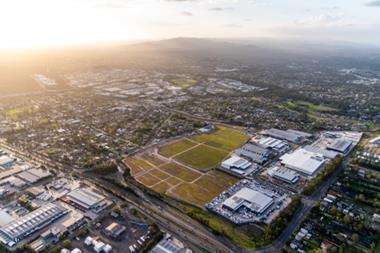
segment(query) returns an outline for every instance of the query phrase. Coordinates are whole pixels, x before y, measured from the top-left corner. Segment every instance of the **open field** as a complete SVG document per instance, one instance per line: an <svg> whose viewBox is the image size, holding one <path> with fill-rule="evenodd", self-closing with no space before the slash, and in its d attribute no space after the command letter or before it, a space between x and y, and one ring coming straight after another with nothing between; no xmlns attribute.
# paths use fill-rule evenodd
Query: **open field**
<svg viewBox="0 0 380 253"><path fill-rule="evenodd" d="M183 181L187 182L191 182L197 179L201 176L201 174L186 168L182 166L175 163L169 163L160 167L160 169L171 175L172 175Z"/></svg>
<svg viewBox="0 0 380 253"><path fill-rule="evenodd" d="M169 145L167 145L163 147L159 150L159 153L163 156L167 157L171 157L177 154L187 150L198 144L188 139L183 139L181 140L176 142Z"/></svg>
<svg viewBox="0 0 380 253"><path fill-rule="evenodd" d="M328 106L322 105L318 105L311 103L303 101L288 101L285 106L289 109L298 111L301 110L305 110L309 112L318 112L323 113L330 112L334 112L338 111L338 109Z"/></svg>
<svg viewBox="0 0 380 253"><path fill-rule="evenodd" d="M177 160L194 168L202 171L211 168L215 167L219 164L228 156L229 152L204 145L201 145L182 153L174 158Z"/></svg>
<svg viewBox="0 0 380 253"><path fill-rule="evenodd" d="M205 205L206 203L210 201L221 192L230 187L234 184L237 183L238 179L225 173L217 171L214 171L200 178L194 183L183 183L177 187L168 194L176 198L183 199L189 202L194 203L201 206Z"/></svg>
<svg viewBox="0 0 380 253"><path fill-rule="evenodd" d="M203 134L197 135L192 137L192 140L214 147L222 149L228 152L230 152L235 149L239 147L248 140L248 136L241 131L226 127L222 126L217 126L217 130L213 133L209 134Z"/></svg>
<svg viewBox="0 0 380 253"><path fill-rule="evenodd" d="M186 138L164 146L159 149L159 154L168 158L173 158L179 162L201 171L205 171L215 167L223 161L228 156L230 152L239 147L248 140L248 136L241 131L223 126L218 126L215 132L208 134L201 134L191 137L191 139Z"/></svg>
<svg viewBox="0 0 380 253"><path fill-rule="evenodd" d="M166 194L175 198L200 206L204 205L229 187L238 182L237 178L223 172L212 169L219 165L224 159L228 157L230 152L239 147L247 141L248 137L244 132L223 126L217 126L216 131L212 133L195 135L189 139L185 138L168 144L153 151L146 151L133 157L128 158L124 161L131 171L131 175L139 182L145 186L150 188L157 192Z"/></svg>

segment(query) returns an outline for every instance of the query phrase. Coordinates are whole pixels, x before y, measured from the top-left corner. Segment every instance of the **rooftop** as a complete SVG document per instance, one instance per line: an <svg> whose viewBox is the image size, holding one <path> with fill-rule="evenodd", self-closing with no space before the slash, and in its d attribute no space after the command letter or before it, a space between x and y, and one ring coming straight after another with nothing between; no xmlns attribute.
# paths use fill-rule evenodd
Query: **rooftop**
<svg viewBox="0 0 380 253"><path fill-rule="evenodd" d="M242 206L244 205L244 206L257 213L261 213L266 210L266 208L270 206L273 202L273 198L270 197L258 191L245 187L246 188L243 188L237 192L232 196L226 200L224 201L223 205L231 209L236 210Z"/></svg>
<svg viewBox="0 0 380 253"><path fill-rule="evenodd" d="M281 163L285 165L288 168L293 169L302 173L306 174L310 176L314 174L317 170L321 168L321 166L325 163L325 159L319 154L307 151L303 149L298 149L292 153L288 154L284 154L284 155L280 157Z"/></svg>

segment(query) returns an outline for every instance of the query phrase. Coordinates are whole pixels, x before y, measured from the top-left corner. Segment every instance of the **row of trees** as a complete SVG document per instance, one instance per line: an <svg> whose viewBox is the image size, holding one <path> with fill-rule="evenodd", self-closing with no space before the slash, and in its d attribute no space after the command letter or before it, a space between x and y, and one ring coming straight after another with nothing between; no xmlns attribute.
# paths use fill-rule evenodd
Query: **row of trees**
<svg viewBox="0 0 380 253"><path fill-rule="evenodd" d="M334 171L340 167L343 161L343 157L339 156L327 163L327 164L321 173L317 176L308 182L303 191L304 196L305 195L310 195L325 181L334 173Z"/></svg>

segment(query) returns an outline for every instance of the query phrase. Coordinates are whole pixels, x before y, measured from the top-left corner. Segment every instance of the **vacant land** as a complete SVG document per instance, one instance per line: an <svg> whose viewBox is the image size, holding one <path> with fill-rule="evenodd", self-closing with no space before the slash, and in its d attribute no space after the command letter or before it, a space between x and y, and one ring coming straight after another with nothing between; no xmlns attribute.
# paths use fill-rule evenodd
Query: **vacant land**
<svg viewBox="0 0 380 253"><path fill-rule="evenodd" d="M200 145L175 157L176 160L188 165L196 169L203 171L215 167L219 164L228 156L229 152L223 150L208 146L204 145Z"/></svg>
<svg viewBox="0 0 380 253"><path fill-rule="evenodd" d="M195 204L202 206L214 198L223 191L228 188L237 183L238 179L225 173L217 171L214 171L200 178L194 183L183 183L177 187L168 194L176 198L182 199Z"/></svg>
<svg viewBox="0 0 380 253"><path fill-rule="evenodd" d="M197 145L197 143L188 139L183 139L181 140L176 142L169 145L167 145L163 147L159 150L159 153L163 156L167 157L171 157L177 154L187 150Z"/></svg>
<svg viewBox="0 0 380 253"><path fill-rule="evenodd" d="M192 137L192 140L214 147L222 149L228 152L230 152L239 147L248 140L248 136L241 131L234 129L222 126L218 126L215 132L210 134L203 134L197 135Z"/></svg>
<svg viewBox="0 0 380 253"><path fill-rule="evenodd" d="M131 174L137 181L159 193L163 193L199 206L203 206L222 192L236 183L238 179L228 174L212 169L219 165L233 150L239 147L247 141L248 137L244 132L223 126L217 126L216 131L209 134L202 134L196 135L190 138L184 138L166 145L160 148L157 153L144 152L131 158L128 158L125 162L131 170Z"/></svg>
<svg viewBox="0 0 380 253"><path fill-rule="evenodd" d="M139 173L143 172L152 168L152 164L151 166L149 163L142 159L137 157L130 157L126 159L125 158L124 162L130 169L131 170L130 172L132 176L134 176Z"/></svg>
<svg viewBox="0 0 380 253"><path fill-rule="evenodd" d="M183 181L187 182L191 182L197 179L201 176L201 174L186 168L187 167L184 167L175 163L169 163L160 167L161 170L165 171L165 172L174 176Z"/></svg>

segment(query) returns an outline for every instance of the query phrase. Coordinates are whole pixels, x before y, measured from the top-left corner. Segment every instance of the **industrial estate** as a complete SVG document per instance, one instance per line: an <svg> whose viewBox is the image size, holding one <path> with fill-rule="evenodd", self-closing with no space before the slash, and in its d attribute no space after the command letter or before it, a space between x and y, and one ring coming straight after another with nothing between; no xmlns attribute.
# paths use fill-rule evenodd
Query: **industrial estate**
<svg viewBox="0 0 380 253"><path fill-rule="evenodd" d="M14 60L28 63L17 65L17 75L0 74L0 81L30 84L25 91L11 92L14 86L0 86L0 253L256 253L350 252L365 253L380 253L380 69L376 55L360 51L355 58L337 49L338 55L314 53L314 47L305 53L283 52L228 42L198 39L180 38L136 45L63 50L53 49L48 53L18 56ZM11 62L1 65L6 71Z"/></svg>

